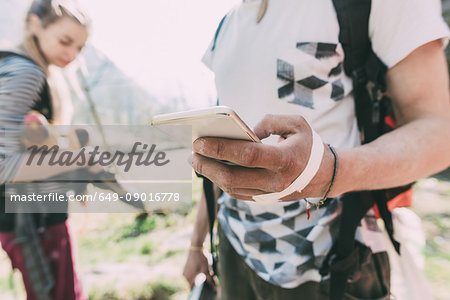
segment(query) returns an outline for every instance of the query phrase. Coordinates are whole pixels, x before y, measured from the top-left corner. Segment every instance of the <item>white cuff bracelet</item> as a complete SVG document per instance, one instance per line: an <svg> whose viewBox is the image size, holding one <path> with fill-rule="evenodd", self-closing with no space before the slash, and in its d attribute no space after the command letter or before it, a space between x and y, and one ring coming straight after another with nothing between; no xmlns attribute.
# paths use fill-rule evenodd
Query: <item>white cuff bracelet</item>
<svg viewBox="0 0 450 300"><path fill-rule="evenodd" d="M312 133L312 144L310 156L307 165L303 171L287 188L280 192L277 192L252 196L256 203L267 204L275 203L280 201L280 199L297 191L300 192L309 184L318 171L324 155L324 146L322 140L318 134L311 127Z"/></svg>

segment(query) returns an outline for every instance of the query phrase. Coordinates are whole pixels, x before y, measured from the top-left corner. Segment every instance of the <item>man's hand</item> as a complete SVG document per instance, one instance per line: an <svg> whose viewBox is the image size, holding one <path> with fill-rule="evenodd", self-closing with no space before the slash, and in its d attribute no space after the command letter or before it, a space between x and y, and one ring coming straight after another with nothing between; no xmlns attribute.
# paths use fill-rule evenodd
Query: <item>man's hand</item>
<svg viewBox="0 0 450 300"><path fill-rule="evenodd" d="M251 196L281 191L290 185L304 170L309 159L312 143L312 130L304 118L298 116L282 115L266 115L264 119L254 128L255 133L261 140L273 134L281 137L278 145L267 145L246 141L217 138L198 138L193 145L194 154L192 158L192 165L197 172L207 177L234 198L244 200L253 200ZM325 153L319 171L302 193L294 193L281 199L285 201L297 200L307 197L322 197L328 189L333 172L334 158L330 150L326 147ZM216 160L223 160L231 162L236 165L230 165L222 163Z"/></svg>

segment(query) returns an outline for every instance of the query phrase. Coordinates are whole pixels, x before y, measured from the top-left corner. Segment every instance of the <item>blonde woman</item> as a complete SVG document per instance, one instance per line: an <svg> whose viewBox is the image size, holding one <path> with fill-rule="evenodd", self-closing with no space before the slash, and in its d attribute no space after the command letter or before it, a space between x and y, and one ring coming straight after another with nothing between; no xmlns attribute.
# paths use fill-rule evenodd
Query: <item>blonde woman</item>
<svg viewBox="0 0 450 300"><path fill-rule="evenodd" d="M38 284L46 274L42 267L33 271L27 261L27 255L20 246L14 229L18 214L5 214L5 183L17 181L33 181L56 175L72 169L55 167L45 169L39 168L21 168L24 160L19 130L15 129L24 123L25 116L32 110L40 112L51 124L70 124L72 109L70 100L62 88L62 82L56 75L57 68L63 68L76 58L84 46L88 36L89 19L75 1L51 0L35 0L28 11L23 42L20 46L11 51L0 51L0 128L9 134L3 134L0 149L0 189L0 243L11 260L13 267L21 270L28 299L85 299L74 269L71 242L66 220L67 213L51 214L32 214L31 228L37 228L42 252L46 259L48 270L52 279L43 287ZM56 190L41 191L41 193L54 192Z"/></svg>

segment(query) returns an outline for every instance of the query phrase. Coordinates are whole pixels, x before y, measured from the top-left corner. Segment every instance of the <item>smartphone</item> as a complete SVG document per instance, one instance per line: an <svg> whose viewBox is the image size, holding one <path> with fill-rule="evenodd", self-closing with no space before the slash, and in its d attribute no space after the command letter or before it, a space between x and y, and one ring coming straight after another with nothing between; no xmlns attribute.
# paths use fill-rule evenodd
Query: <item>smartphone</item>
<svg viewBox="0 0 450 300"><path fill-rule="evenodd" d="M210 283L206 280L206 276L204 273L200 273L196 276L195 281L195 283L189 295L188 300L213 300L217 298L217 293L215 287Z"/></svg>
<svg viewBox="0 0 450 300"><path fill-rule="evenodd" d="M216 137L234 139L246 140L260 143L261 141L237 114L234 110L226 106L214 106L214 107L171 113L167 114L157 115L153 117L151 123L154 126L169 125L192 125L192 141L200 137Z"/></svg>

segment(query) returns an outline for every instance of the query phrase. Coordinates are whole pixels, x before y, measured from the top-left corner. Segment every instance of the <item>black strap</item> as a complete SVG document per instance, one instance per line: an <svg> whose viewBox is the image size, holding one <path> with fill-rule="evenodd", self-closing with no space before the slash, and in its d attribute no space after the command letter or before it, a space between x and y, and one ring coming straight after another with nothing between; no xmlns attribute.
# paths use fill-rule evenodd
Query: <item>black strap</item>
<svg viewBox="0 0 450 300"><path fill-rule="evenodd" d="M345 54L344 69L347 75L351 76L353 81L353 88L355 103L355 109L359 127L364 136L364 143L370 143L384 133L384 116L387 99L384 95L386 88L385 76L387 68L375 54L372 49L368 34L369 26L369 19L371 7L371 0L333 0L337 14L340 27L339 40L343 47ZM380 214L386 226L387 231L395 248L399 253L399 244L394 240L393 235L392 217L387 207L387 202L386 191L382 190L373 192Z"/></svg>
<svg viewBox="0 0 450 300"><path fill-rule="evenodd" d="M215 204L215 200L213 184L209 179L197 173L196 173L198 177L203 178L203 190L205 195L205 199L207 207L208 218L209 222L210 249L211 254L212 258L212 268L214 275L218 275L217 268L217 252L215 248L214 238L213 231L215 220L216 213Z"/></svg>
<svg viewBox="0 0 450 300"><path fill-rule="evenodd" d="M386 68L373 52L368 34L369 28L369 19L371 7L371 0L333 0L340 28L339 40L343 47L345 55L344 66L345 73L353 79L353 91L355 102L355 110L359 128L364 136L364 143L368 143L374 140L382 134L382 126L384 119L382 112L383 95L386 89L385 80ZM359 257L355 253L355 233L360 222L370 208L376 203L387 230L396 250L399 252L399 243L394 240L393 235L392 217L387 207L386 190L349 193L342 196L343 209L338 237L320 270L322 275L330 274L330 300L343 300L347 282L359 263Z"/></svg>
<svg viewBox="0 0 450 300"><path fill-rule="evenodd" d="M340 28L339 40L342 45L345 54L344 69L348 76L352 76L352 72L365 65L366 58L370 48L370 43L368 35L368 22L370 14L371 4L371 0L333 0Z"/></svg>
<svg viewBox="0 0 450 300"><path fill-rule="evenodd" d="M355 101L355 108L358 121L358 126L360 130L363 128L363 121L370 116L370 98L366 96L367 91L365 87L367 82L367 76L364 68L370 47L370 41L368 35L368 22L370 14L371 4L371 0L333 0L334 6L336 11L340 29L339 40L343 48L345 55L344 66L344 70L347 75L353 79L353 89Z"/></svg>
<svg viewBox="0 0 450 300"><path fill-rule="evenodd" d="M342 300L344 295L348 278L353 274L360 262L358 256L354 254L355 248L355 233L360 221L374 204L375 200L372 192L355 192L342 195L343 207L341 218L339 232L339 236L320 271L322 275L330 274L330 300Z"/></svg>
<svg viewBox="0 0 450 300"><path fill-rule="evenodd" d="M33 110L39 111L42 115L44 115L46 119L50 122L53 120L53 111L51 103L51 96L48 84L46 80L42 89L39 96L41 100L40 102L36 103L34 107L33 106Z"/></svg>

